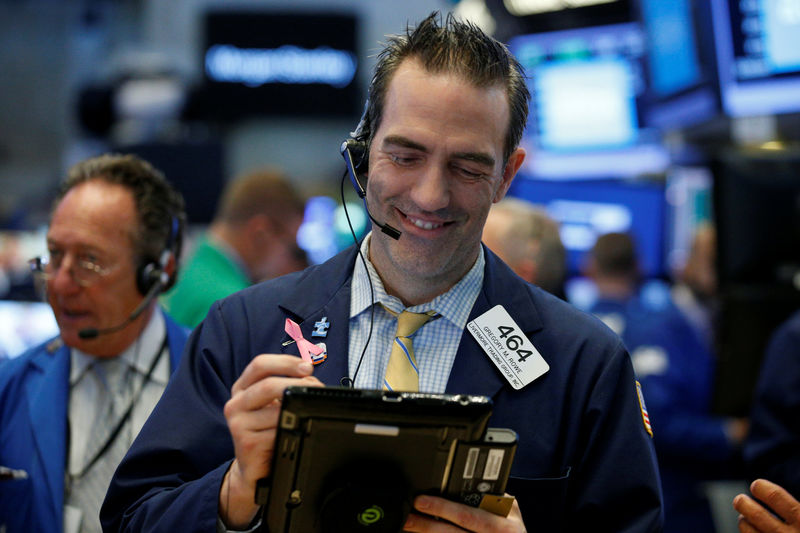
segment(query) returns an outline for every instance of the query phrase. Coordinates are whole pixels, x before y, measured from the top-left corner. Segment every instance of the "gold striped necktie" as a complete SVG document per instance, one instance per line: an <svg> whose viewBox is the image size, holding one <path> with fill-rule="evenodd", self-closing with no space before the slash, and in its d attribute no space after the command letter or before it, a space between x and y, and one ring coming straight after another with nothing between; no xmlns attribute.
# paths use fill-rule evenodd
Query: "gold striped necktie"
<svg viewBox="0 0 800 533"><path fill-rule="evenodd" d="M419 376L417 364L413 348L412 339L413 334L429 320L438 314L434 311L429 311L425 313L416 313L404 310L399 315L387 308L383 307L390 313L397 318L398 325L384 379L383 390L404 391L415 392L419 390Z"/></svg>

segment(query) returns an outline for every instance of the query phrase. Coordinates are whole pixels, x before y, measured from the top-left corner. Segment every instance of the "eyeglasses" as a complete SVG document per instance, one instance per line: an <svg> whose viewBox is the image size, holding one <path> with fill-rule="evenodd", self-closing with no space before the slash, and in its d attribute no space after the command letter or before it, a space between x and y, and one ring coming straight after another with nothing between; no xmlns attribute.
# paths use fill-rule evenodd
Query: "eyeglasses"
<svg viewBox="0 0 800 533"><path fill-rule="evenodd" d="M79 256L73 260L69 271L74 281L80 286L85 287L92 285L116 269L117 265L108 266L104 266L95 260L85 257ZM63 260L63 254L59 253L57 256L47 255L40 256L29 260L28 263L33 274L41 279L46 280L52 279L58 272L61 267Z"/></svg>

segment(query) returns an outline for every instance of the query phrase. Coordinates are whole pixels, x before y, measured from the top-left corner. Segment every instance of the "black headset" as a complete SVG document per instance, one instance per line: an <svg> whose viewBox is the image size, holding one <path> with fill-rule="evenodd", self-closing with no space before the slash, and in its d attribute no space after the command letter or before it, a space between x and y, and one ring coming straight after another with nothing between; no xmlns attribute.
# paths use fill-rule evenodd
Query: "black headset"
<svg viewBox="0 0 800 533"><path fill-rule="evenodd" d="M148 294L151 290L156 282L161 282L160 290L163 291L168 287L171 277L167 274L166 269L170 259L175 256L175 247L178 240L178 233L180 224L177 216L173 215L170 218L170 230L164 247L160 253L157 260L150 260L143 262L137 267L136 280L138 290L143 296Z"/></svg>
<svg viewBox="0 0 800 533"><path fill-rule="evenodd" d="M368 162L367 143L351 137L343 142L340 149L342 155L345 161L351 182L360 199L364 199L366 195L365 188L360 179L364 178L368 167Z"/></svg>
<svg viewBox="0 0 800 533"><path fill-rule="evenodd" d="M366 196L366 189L360 178L365 177L368 169L368 161L369 157L368 142L371 130L371 126L368 116L368 101L363 115L355 131L351 133L351 137L342 142L340 151L345 161L347 171L354 189L363 202L365 210L369 218L387 235L396 240L400 237L401 231L388 224L380 222L374 218L367 205Z"/></svg>
<svg viewBox="0 0 800 533"><path fill-rule="evenodd" d="M177 246L180 223L177 216L171 215L170 230L164 247L160 253L157 261L151 260L144 262L137 267L136 278L137 288L144 298L125 320L113 326L105 328L98 328L90 327L79 330L78 334L81 339L93 339L99 336L119 331L135 320L147 307L159 293L169 287L172 277L165 271L170 259L175 256L175 247Z"/></svg>
<svg viewBox="0 0 800 533"><path fill-rule="evenodd" d="M369 99L367 99L362 115L354 131L350 133L350 137L341 144L340 151L345 160L346 165L349 173L351 182L360 199L364 199L366 195L365 185L362 185L361 178L366 179L366 174L368 169L369 149L369 142L371 135L371 121L368 114L369 108Z"/></svg>

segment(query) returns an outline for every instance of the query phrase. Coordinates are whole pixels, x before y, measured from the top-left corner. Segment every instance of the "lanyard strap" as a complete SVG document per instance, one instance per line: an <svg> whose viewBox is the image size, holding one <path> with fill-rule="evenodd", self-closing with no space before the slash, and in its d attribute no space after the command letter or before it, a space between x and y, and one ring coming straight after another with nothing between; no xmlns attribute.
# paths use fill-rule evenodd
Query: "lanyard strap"
<svg viewBox="0 0 800 533"><path fill-rule="evenodd" d="M103 445L93 457L78 474L68 476L73 480L80 479L105 455L118 436L121 432L124 425L130 417L134 407L141 397L144 389L151 377L167 346L168 339L165 332L164 339L156 356L150 366L145 376L141 386L132 400L129 404L125 412L116 425L106 441ZM67 450L70 449L71 441L70 427L68 423L68 433L67 437L68 443ZM68 450L67 458L70 456ZM68 467L65 471L69 472Z"/></svg>

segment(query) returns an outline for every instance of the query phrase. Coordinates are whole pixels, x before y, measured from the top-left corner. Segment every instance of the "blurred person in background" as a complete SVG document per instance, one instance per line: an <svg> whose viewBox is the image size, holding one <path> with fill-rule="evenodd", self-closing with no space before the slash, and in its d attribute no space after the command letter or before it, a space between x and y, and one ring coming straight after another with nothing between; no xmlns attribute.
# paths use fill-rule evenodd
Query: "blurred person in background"
<svg viewBox="0 0 800 533"><path fill-rule="evenodd" d="M183 349L188 333L159 309L154 296L171 284L177 272L185 222L183 199L156 169L141 159L128 155L103 155L72 166L56 200L47 234L47 255L31 261L37 275L43 278L49 303L55 315L60 335L3 364L0 374L0 466L14 473L0 481L0 532L100 532L99 509L114 470L161 395Z"/></svg>
<svg viewBox="0 0 800 533"><path fill-rule="evenodd" d="M539 286L554 295L564 298L564 282L566 274L566 252L560 237L558 223L549 217L545 211L526 201L510 197L506 197L491 208L484 227L482 237L483 242L505 262L523 279Z"/></svg>
<svg viewBox="0 0 800 533"><path fill-rule="evenodd" d="M665 508L665 533L683 533L691 531L715 532L714 523L704 484L711 480L732 479L742 476L741 446L748 429L748 420L741 418L731 418L713 415L711 409L716 369L713 330L717 293L715 258L716 250L716 235L713 226L703 225L696 231L687 261L671 291L672 297L664 309L644 320L626 336L636 373L640 381L654 427L654 440L661 473Z"/></svg>
<svg viewBox="0 0 800 533"><path fill-rule="evenodd" d="M744 452L748 475L752 478L765 478L780 485L795 496L800 495L800 312L796 312L776 329L769 341L762 364L752 407L750 431L745 443Z"/></svg>
<svg viewBox="0 0 800 533"><path fill-rule="evenodd" d="M0 299L7 300L33 301L38 299L31 274L26 261L28 257L23 257L24 251L21 242L21 232L0 232Z"/></svg>
<svg viewBox="0 0 800 533"><path fill-rule="evenodd" d="M303 218L304 202L282 173L272 170L258 170L236 179L226 187L216 214L207 232L200 240L173 288L162 299L165 309L180 323L192 328L201 322L214 302L254 283L299 270L307 266L304 253L296 244L296 235Z"/></svg>
<svg viewBox="0 0 800 533"><path fill-rule="evenodd" d="M672 287L671 294L672 300L701 337L704 344L710 348L714 343L714 324L716 320L719 305L717 295L718 285L716 271L716 229L712 224L707 223L698 227L694 235L687 260L683 268L677 277L677 283Z"/></svg>
<svg viewBox="0 0 800 533"><path fill-rule="evenodd" d="M615 232L600 235L587 256L587 263L585 267L585 274L593 283L597 292L597 298L588 310L599 318L625 341L631 329L637 326L645 315L654 310L649 308L639 294L642 279L635 241L629 234Z"/></svg>

